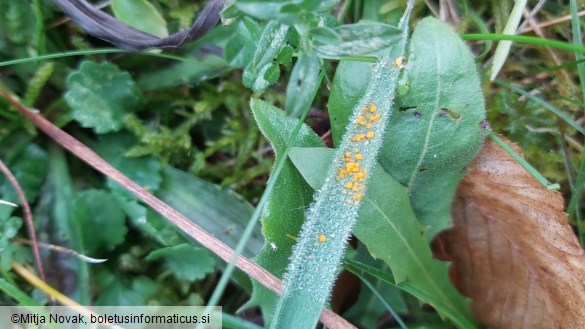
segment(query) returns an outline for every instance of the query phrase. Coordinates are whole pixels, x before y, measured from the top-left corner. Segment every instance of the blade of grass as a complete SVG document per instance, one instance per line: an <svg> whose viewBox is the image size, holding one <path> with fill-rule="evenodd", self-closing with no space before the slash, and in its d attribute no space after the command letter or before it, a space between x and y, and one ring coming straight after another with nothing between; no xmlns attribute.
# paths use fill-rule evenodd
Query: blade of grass
<svg viewBox="0 0 585 329"><path fill-rule="evenodd" d="M562 119L568 124L574 128L582 134L585 135L585 128L580 125L569 116L565 113L551 104L531 94L520 88L510 84L501 80L495 80L494 82L499 85L503 86L517 93L522 95L538 104L542 106L546 109L555 114Z"/></svg>
<svg viewBox="0 0 585 329"><path fill-rule="evenodd" d="M392 106L401 65L395 65L397 59L402 60L405 52L409 17L414 2L410 0L398 26L403 32L401 40L383 55L375 66L366 93L355 107L346 133L327 172L327 176L319 192L315 194L314 201L306 213L306 218L283 278L285 283L282 295L278 302L270 328L278 329L293 328L313 328L317 323L319 311L329 299L332 287L341 263L351 229L355 224L368 182L368 175L374 166ZM369 120L374 123L370 127L360 124L362 119ZM359 164L351 161L352 155L360 155Z"/></svg>
<svg viewBox="0 0 585 329"><path fill-rule="evenodd" d="M560 65L556 66L548 67L543 67L528 74L530 75L534 75L538 73L545 72L555 71L556 70L568 68L572 68L573 66L577 66L578 64L585 63L585 58L583 58L578 60L566 62ZM581 103L584 104L585 104L585 103Z"/></svg>
<svg viewBox="0 0 585 329"><path fill-rule="evenodd" d="M42 304L33 299L26 294L15 286L3 279L0 279L0 289L9 296L13 298L18 302L20 306L42 306Z"/></svg>
<svg viewBox="0 0 585 329"><path fill-rule="evenodd" d="M5 66L27 63L51 59L88 55L104 54L127 53L129 52L115 48L101 48L99 49L80 50L49 54L39 56L23 58L0 62L0 67ZM128 53L168 59L170 59L185 62L190 62L198 65L199 63L195 60L174 55L161 53L145 52L139 53Z"/></svg>
<svg viewBox="0 0 585 329"><path fill-rule="evenodd" d="M42 55L46 52L45 45L45 30L43 20L43 16L41 6L41 0L33 0L33 8L36 20L36 45L38 54Z"/></svg>
<svg viewBox="0 0 585 329"><path fill-rule="evenodd" d="M360 62L376 63L378 60L378 58L374 56L368 56L365 55L361 56L349 56L335 57L321 56L321 58L326 59L333 60L337 60L341 61L344 60Z"/></svg>
<svg viewBox="0 0 585 329"><path fill-rule="evenodd" d="M496 49L493 60L491 73L490 80L493 81L498 74L500 70L503 66L509 53L510 47L511 49L512 42L506 40L499 43ZM524 9L526 6L527 0L517 0L515 3L511 13L503 30L503 34L515 34L518 28Z"/></svg>
<svg viewBox="0 0 585 329"><path fill-rule="evenodd" d="M471 19L475 24L482 34L489 34L489 30L486 24L476 12L468 9L468 14ZM484 49L481 54L476 57L475 60L477 61L481 61L489 52L492 49L493 43L492 41L487 41Z"/></svg>
<svg viewBox="0 0 585 329"><path fill-rule="evenodd" d="M493 133L489 134L489 138L496 142L497 144L509 154L544 186L549 190L556 190L560 189L560 185L556 183L552 183L541 174L524 159L505 143L497 136Z"/></svg>
<svg viewBox="0 0 585 329"><path fill-rule="evenodd" d="M578 232L579 239L581 246L585 246L585 240L583 232L581 225L581 216L579 200L581 200L581 196L583 189L585 185L585 159L581 163L575 185L575 188L572 193L569 203L567 207L569 215L574 215L576 220L577 234Z"/></svg>
<svg viewBox="0 0 585 329"><path fill-rule="evenodd" d="M578 16L576 0L570 0L571 21L572 29L573 44L578 47L583 47L582 42L581 27ZM583 101L585 105L585 64L580 62L577 66L580 83ZM584 55L581 53L575 52L575 60L580 61L584 59Z"/></svg>
<svg viewBox="0 0 585 329"><path fill-rule="evenodd" d="M465 34L461 35L462 39L470 41L473 40L498 40L496 41L506 40L538 46L546 46L562 50L574 52L585 53L585 46L579 46L566 42L529 36L517 35L495 34Z"/></svg>
<svg viewBox="0 0 585 329"><path fill-rule="evenodd" d="M585 246L585 239L583 235L581 224L581 209L577 202L572 202L581 196L583 184L583 180L585 180L585 158L583 158L578 176L578 182L572 190L571 202L569 212L573 211L575 213L577 230L581 246ZM582 46L581 24L578 16L576 0L570 0L571 19L573 43L576 46ZM577 67L580 83L583 100L583 105L585 108L585 63L583 63L585 56L581 53L575 52L576 61L578 62Z"/></svg>
<svg viewBox="0 0 585 329"><path fill-rule="evenodd" d="M349 259L345 259L343 265L344 268L357 276L363 275L365 273L400 289L423 302L427 302L427 303L433 299L429 294L413 285L407 281L404 281L397 285L394 278L390 272L386 272L354 260ZM442 307L441 310L444 314L450 314L452 319L456 317L448 307L443 307L443 305L436 305L436 307Z"/></svg>
<svg viewBox="0 0 585 329"><path fill-rule="evenodd" d="M402 329L409 329L400 317L392 307L392 306L388 304L384 298L370 282L362 275L358 273L354 273L372 292L376 297L379 300L392 316L394 320L395 320Z"/></svg>

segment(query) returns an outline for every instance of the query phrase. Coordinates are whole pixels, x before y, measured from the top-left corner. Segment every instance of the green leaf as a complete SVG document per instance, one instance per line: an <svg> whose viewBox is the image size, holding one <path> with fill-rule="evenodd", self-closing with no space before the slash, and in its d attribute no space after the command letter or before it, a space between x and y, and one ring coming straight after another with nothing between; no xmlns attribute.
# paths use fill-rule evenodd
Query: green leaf
<svg viewBox="0 0 585 329"><path fill-rule="evenodd" d="M154 6L146 0L112 0L111 4L114 15L121 21L132 27L155 36L162 37L168 36L168 31L166 25L166 21Z"/></svg>
<svg viewBox="0 0 585 329"><path fill-rule="evenodd" d="M310 35L318 55L323 58L328 58L337 59L343 56L351 56L371 54L391 46L401 40L402 31L395 26L374 22L360 22L355 24L342 25L334 28L322 27L318 27L310 30Z"/></svg>
<svg viewBox="0 0 585 329"><path fill-rule="evenodd" d="M48 170L48 157L46 152L41 148L35 144L30 144L12 158L6 159L6 165L11 171L22 188L29 203L33 202L36 198L40 188L46 177ZM0 173L0 199L20 204L20 200L15 189L6 178L4 174Z"/></svg>
<svg viewBox="0 0 585 329"><path fill-rule="evenodd" d="M6 38L15 44L19 45L31 43L33 42L35 34L35 17L29 1L22 1L0 0L0 36L4 39ZM8 50L0 48L0 52Z"/></svg>
<svg viewBox="0 0 585 329"><path fill-rule="evenodd" d="M424 301L430 304L442 315L450 319L461 328L475 328L466 300L455 290L448 277L448 264L433 259L431 250L424 234L424 228L418 221L411 207L407 189L385 172L379 164L374 169L363 204L359 211L358 220L353 232L356 237L367 246L373 257L381 259L391 267L397 285L406 281L424 292L428 299ZM321 189L319 183L324 181L327 171L317 172L324 167L322 164L333 160L335 150L322 148L297 148L290 154L291 160L315 190Z"/></svg>
<svg viewBox="0 0 585 329"><path fill-rule="evenodd" d="M138 157L130 157L126 156L126 152L134 146L136 142L135 137L127 133L115 133L101 136L99 143L94 147L97 152L112 165L132 180L151 192L155 193L158 189L162 181L161 172L161 165L157 160L150 156ZM108 178L107 183L108 187L119 194L131 199L135 199L136 197L119 184Z"/></svg>
<svg viewBox="0 0 585 329"><path fill-rule="evenodd" d="M262 28L256 21L251 18L244 16L237 22L237 32L226 45L225 54L225 58L232 67L242 68L252 62L257 44L260 38L262 32Z"/></svg>
<svg viewBox="0 0 585 329"><path fill-rule="evenodd" d="M501 34L515 34L518 29L521 20L525 11L527 0L520 0L516 1L504 28ZM492 62L490 80L493 81L496 77L504 64L508 55L510 49L512 45L512 41L501 41L497 45Z"/></svg>
<svg viewBox="0 0 585 329"><path fill-rule="evenodd" d="M67 86L68 90L64 98L71 108L74 119L87 128L93 128L95 132L100 134L119 130L122 126L125 115L139 108L141 103L141 94L131 77L129 73L122 71L115 65L107 62L99 64L89 61L83 61L77 71L73 72L67 79Z"/></svg>
<svg viewBox="0 0 585 329"><path fill-rule="evenodd" d="M489 130L481 128L485 117L484 102L472 55L460 39L448 26L433 19L425 19L419 24L412 37L409 55L398 90L394 112L390 120L379 159L385 170L401 183L409 188L409 194L417 217L428 229L427 235L429 239L450 224L450 204L459 181L464 173L462 169L477 153ZM371 64L343 61L336 72L329 102L329 109L334 140L338 140L344 133L352 109L366 90L365 80L371 75Z"/></svg>
<svg viewBox="0 0 585 329"><path fill-rule="evenodd" d="M260 265L276 276L281 277L285 270L297 236L304 219L304 214L313 199L313 191L303 179L290 160L287 160L281 172L262 216L262 231L265 241L262 251L254 258ZM281 110L261 101L252 100L252 111L260 129L264 135L271 143L276 154L276 162L285 149L298 122L298 119L287 117L285 113ZM260 305L266 324L271 322L277 295L257 282L253 281L254 290L249 305ZM322 140L307 126L303 125L294 146L323 146Z"/></svg>
<svg viewBox="0 0 585 329"><path fill-rule="evenodd" d="M152 280L145 276L137 276L133 278L131 282L124 277L112 272L102 272L99 278L100 284L102 288L100 297L95 301L95 305L100 306L110 306L114 305L119 306L134 306L147 305L147 299L157 291L157 284Z"/></svg>
<svg viewBox="0 0 585 329"><path fill-rule="evenodd" d="M330 297L332 288L343 258L348 238L355 223L368 181L383 141L384 132L391 112L398 80L402 67L395 64L395 59L404 56L408 35L408 19L413 2L409 0L409 5L401 20L401 40L379 58L366 93L354 109L351 122L331 165L322 189L316 194L314 202L309 210L298 241L294 248L284 281L284 288L275 313L275 319L270 328L312 327L316 325L322 309ZM296 320L302 320L302 324Z"/></svg>
<svg viewBox="0 0 585 329"><path fill-rule="evenodd" d="M215 78L228 71L230 67L228 62L225 57L215 53L216 51L211 52L207 49L212 47L221 53L222 49L227 56L228 49L226 44L237 31L237 27L235 24L226 26L218 26L209 32L203 37L194 43L184 48L181 54L184 60L180 62L170 62L166 65L158 66L141 74L137 77L137 83L141 90L148 91L155 90L188 84L197 85L204 81Z"/></svg>
<svg viewBox="0 0 585 329"><path fill-rule="evenodd" d="M4 253L11 243L11 239L15 237L23 223L22 219L18 217L11 217L7 218L0 218L0 253Z"/></svg>
<svg viewBox="0 0 585 329"><path fill-rule="evenodd" d="M164 217L150 209L140 204L135 200L129 200L122 196L117 194L113 194L120 206L124 211L134 226L150 237L155 239L159 243L164 246L171 246L186 242L179 234L174 226L167 221Z"/></svg>
<svg viewBox="0 0 585 329"><path fill-rule="evenodd" d="M469 50L449 26L435 19L427 18L420 23L415 30L411 40L409 57L406 61L405 76L400 88L400 96L397 100L395 113L391 119L383 148L379 158L381 164L388 173L407 188L417 217L428 229L427 238L431 239L438 232L451 225L450 206L459 181L465 173L462 169L473 159L479 150L489 130L484 128L485 107L479 78L477 74L473 57Z"/></svg>
<svg viewBox="0 0 585 329"><path fill-rule="evenodd" d="M191 174L172 168L166 168L163 172L163 182L157 194L159 198L180 212L208 232L219 238L231 248L235 248L247 223L247 219L253 214L253 207L238 195L231 191L222 189ZM258 229L252 236L243 252L243 256L250 257L255 254L262 248L261 235Z"/></svg>
<svg viewBox="0 0 585 329"><path fill-rule="evenodd" d="M275 76L274 71L280 73L280 69L278 68L278 64L275 60L280 52L286 44L286 37L290 27L283 25L275 21L270 21L265 27L256 48L253 59L244 70L243 77L243 82L245 86L256 91L262 90L276 82L278 76L274 79Z"/></svg>
<svg viewBox="0 0 585 329"><path fill-rule="evenodd" d="M334 6L337 1L330 0L326 1L314 0L290 1L270 1L248 0L240 0L235 3L236 8L248 15L261 20L272 20L291 25L296 23L300 18L309 13L326 10Z"/></svg>
<svg viewBox="0 0 585 329"><path fill-rule="evenodd" d="M51 243L70 247L81 254L86 254L82 238L82 223L74 219L73 211L74 192L72 178L70 175L68 166L63 149L52 143L49 147L49 168L48 181L54 197L50 198L51 202L51 224L54 228L55 232L51 237ZM75 273L76 281L75 290L69 296L86 306L90 303L89 278L88 264L84 261L73 257L67 263L63 262L59 265L68 268Z"/></svg>
<svg viewBox="0 0 585 329"><path fill-rule="evenodd" d="M287 87L285 101L285 110L289 116L299 118L306 109L311 106L313 100L319 86L319 75L320 65L319 60L315 53L312 52L307 54L303 53L298 59L294 67Z"/></svg>
<svg viewBox="0 0 585 329"><path fill-rule="evenodd" d="M152 261L162 259L170 271L178 278L190 281L195 281L204 278L206 274L210 273L214 270L215 260L206 249L193 246L189 244L181 244L176 246L162 248L154 251L145 257L146 260Z"/></svg>
<svg viewBox="0 0 585 329"><path fill-rule="evenodd" d="M359 298L351 308L343 314L344 318L364 328L375 328L380 317L388 312L384 306L376 296L362 281ZM381 279L374 276L373 280L369 278L361 278L367 279L378 292L392 307L397 313L406 314L409 310L402 296L400 289L395 285L393 280L389 283ZM385 273L389 273L389 266L381 260L374 260L361 242L351 258L351 262L359 262L380 270ZM372 274L367 271L360 271L358 277L364 277L365 274ZM343 266L347 269L347 263ZM348 261L346 256L346 262Z"/></svg>
<svg viewBox="0 0 585 329"><path fill-rule="evenodd" d="M117 245L123 242L127 232L125 224L125 218L123 210L119 207L114 197L108 192L101 190L90 189L82 192L75 198L73 208L73 215L76 221L79 222L82 228L82 240L85 247L85 251L90 255L100 249L111 250Z"/></svg>
<svg viewBox="0 0 585 329"><path fill-rule="evenodd" d="M328 103L333 141L335 146L339 145L349 123L351 114L355 106L360 100L365 93L371 77L372 63L360 62L355 62L343 60L338 64L334 78Z"/></svg>

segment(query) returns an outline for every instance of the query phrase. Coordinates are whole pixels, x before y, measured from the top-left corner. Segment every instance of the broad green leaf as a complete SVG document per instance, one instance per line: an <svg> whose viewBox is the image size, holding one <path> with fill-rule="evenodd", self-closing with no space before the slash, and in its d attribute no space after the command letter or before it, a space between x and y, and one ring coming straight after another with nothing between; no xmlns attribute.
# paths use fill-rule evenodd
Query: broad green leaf
<svg viewBox="0 0 585 329"><path fill-rule="evenodd" d="M162 37L168 36L168 31L166 25L166 21L154 6L146 0L112 0L111 4L114 15L121 21L132 27L155 36Z"/></svg>
<svg viewBox="0 0 585 329"><path fill-rule="evenodd" d="M428 229L427 235L429 239L448 226L451 220L449 209L457 185L463 174L462 168L474 157L488 131L482 128L485 115L483 98L472 55L457 35L447 25L430 18L422 21L416 29L412 37L408 59L404 60L406 66L398 90L395 109L388 126L383 147L379 155L379 160L384 169L402 184L408 187L412 205L417 217ZM329 111L332 123L332 131L335 141L344 134L351 110L367 87L359 82L370 76L370 64L343 61L336 74L329 103Z"/></svg>
<svg viewBox="0 0 585 329"><path fill-rule="evenodd" d="M253 212L252 206L238 195L228 190L223 190L217 186L185 172L170 167L163 170L163 181L156 195L161 199L207 231L215 236L234 249L242 234L246 224ZM262 244L259 230L253 234L243 252L243 256L250 257L258 253Z"/></svg>
<svg viewBox="0 0 585 329"><path fill-rule="evenodd" d="M429 228L427 235L428 240L451 224L450 207L459 181L465 173L462 169L473 159L479 150L488 131L484 126L485 110L482 92L472 55L467 47L449 26L433 18L427 18L418 25L412 37L400 96L397 100L396 111L389 124L387 137L379 158L382 165L388 173L407 188L418 219Z"/></svg>
<svg viewBox="0 0 585 329"><path fill-rule="evenodd" d="M310 31L310 35L316 51L319 56L323 58L339 58L342 56L350 56L371 54L391 46L395 43L401 40L401 30L394 26L375 22L359 22L359 23L348 25L342 25L334 28L320 27L315 28Z"/></svg>
<svg viewBox="0 0 585 329"><path fill-rule="evenodd" d="M206 249L188 244L180 244L180 245L158 249L152 252L144 258L147 260L152 261L162 259L169 270L178 278L190 281L195 281L204 278L206 274L210 273L214 270L215 260Z"/></svg>
<svg viewBox="0 0 585 329"><path fill-rule="evenodd" d="M257 92L266 88L277 81L280 71L278 64L275 60L286 44L286 38L289 28L287 25L280 24L275 21L270 21L265 27L255 50L253 59L244 70L243 77L243 84Z"/></svg>
<svg viewBox="0 0 585 329"><path fill-rule="evenodd" d="M113 64L105 62L100 64L89 61L83 61L77 71L73 72L67 79L67 86L68 90L65 95L65 100L71 108L74 119L87 128L93 128L96 133L100 134L119 130L122 126L125 115L139 108L141 103L141 94L128 72L121 71L118 67Z"/></svg>
<svg viewBox="0 0 585 329"><path fill-rule="evenodd" d="M466 300L455 289L448 278L448 264L433 259L431 250L424 234L424 228L417 219L411 207L407 189L385 172L380 165L376 165L362 206L359 211L359 217L353 233L368 249L374 258L381 259L391 267L397 285L406 281L424 292L428 299L424 301L429 303L442 315L450 319L461 328L475 328ZM328 172L320 171L324 166L315 163L331 163L335 150L323 148L297 148L290 156L294 164L314 190L322 189L320 184Z"/></svg>
<svg viewBox="0 0 585 329"><path fill-rule="evenodd" d="M149 156L137 157L130 157L126 156L126 152L136 144L135 136L125 133L115 133L100 136L99 144L95 145L95 150L112 165L131 179L146 189L154 193L158 190L162 180L161 173L161 165L157 160ZM108 178L107 183L108 187L117 193L125 196L131 199L135 199L136 197L119 184Z"/></svg>
<svg viewBox="0 0 585 329"><path fill-rule="evenodd" d="M265 240L262 251L254 258L260 265L280 278L285 271L294 243L304 219L304 214L313 198L313 191L303 179L290 160L287 160L281 172L262 216L262 230ZM264 135L271 143L276 154L276 162L284 150L298 122L298 119L287 117L284 112L262 101L252 100L252 111L260 129ZM257 282L253 281L254 290L249 305L260 305L266 323L271 323L277 295ZM298 146L312 147L323 146L322 140L307 126L303 125L294 144Z"/></svg>
<svg viewBox="0 0 585 329"><path fill-rule="evenodd" d="M319 72L320 66L319 59L314 52L309 53L303 53L298 59L294 67L287 87L285 101L285 110L289 116L299 118L304 111L309 107L310 107L319 86Z"/></svg>
<svg viewBox="0 0 585 329"><path fill-rule="evenodd" d="M52 144L49 147L49 166L48 181L53 194L53 198L51 198L51 224L54 228L56 234L52 234L50 242L57 245L69 247L82 254L86 254L80 232L83 230L81 222L74 219L73 211L74 192L72 178L69 172L69 168L65 157L64 150L56 145ZM59 266L69 267L76 277L76 282L75 289L69 296L80 302L82 305L89 305L90 301L88 266L86 262L74 257L69 257L67 262L60 262Z"/></svg>
<svg viewBox="0 0 585 329"><path fill-rule="evenodd" d="M225 54L225 58L232 67L242 68L252 62L257 44L260 38L262 32L262 28L256 21L251 18L244 16L239 21L237 24L237 32L226 45Z"/></svg>
<svg viewBox="0 0 585 329"><path fill-rule="evenodd" d="M73 205L73 216L78 223L80 223L82 229L81 234L85 251L90 255L99 250L111 250L117 245L123 242L127 232L127 228L125 224L125 218L123 210L119 207L114 197L108 192L101 190L90 189L82 192L75 198Z"/></svg>

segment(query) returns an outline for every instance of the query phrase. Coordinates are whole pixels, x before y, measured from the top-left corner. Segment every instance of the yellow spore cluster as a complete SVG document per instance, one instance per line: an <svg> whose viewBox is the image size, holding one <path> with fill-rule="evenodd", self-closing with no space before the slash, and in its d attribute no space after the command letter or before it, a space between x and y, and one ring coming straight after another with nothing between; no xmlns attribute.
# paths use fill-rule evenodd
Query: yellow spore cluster
<svg viewBox="0 0 585 329"><path fill-rule="evenodd" d="M397 68L404 68L404 60L402 56L398 56L394 61L393 65Z"/></svg>
<svg viewBox="0 0 585 329"><path fill-rule="evenodd" d="M350 138L351 142L349 146L354 148L344 151L342 158L343 164L338 170L337 175L337 179L343 187L343 193L347 194L346 202L356 204L362 200L364 196L365 186L363 183L367 172L359 163L364 160L364 155L360 152L359 143L367 143L376 136L373 126L378 123L381 117L376 105L372 103L362 109L355 122L357 130Z"/></svg>

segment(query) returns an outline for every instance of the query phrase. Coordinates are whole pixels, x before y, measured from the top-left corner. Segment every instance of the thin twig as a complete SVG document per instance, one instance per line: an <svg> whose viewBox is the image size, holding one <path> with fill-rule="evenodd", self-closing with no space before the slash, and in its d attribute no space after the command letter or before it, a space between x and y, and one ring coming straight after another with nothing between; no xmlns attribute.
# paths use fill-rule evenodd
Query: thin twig
<svg viewBox="0 0 585 329"><path fill-rule="evenodd" d="M546 2L548 0L539 0L539 1L536 5L530 12L526 14L526 9L525 12L525 18L518 28L518 30L524 30L527 25L531 25L532 27L531 21L534 16L540 11Z"/></svg>
<svg viewBox="0 0 585 329"><path fill-rule="evenodd" d="M35 110L31 110L19 101L15 97L0 89L0 95L16 108L38 128L60 145L85 162L122 186L132 193L154 210L166 218L181 230L222 259L227 262L231 261L235 251L221 241L191 221L179 212L156 197L116 169L88 147L54 125ZM280 294L282 290L282 281L256 263L240 255L235 262L236 266L270 290ZM324 309L321 314L320 319L322 323L331 328L356 328L351 324L330 310Z"/></svg>
<svg viewBox="0 0 585 329"><path fill-rule="evenodd" d="M90 257L77 252L75 250L68 248L51 244L40 242L38 242L38 246L44 248L58 252L70 254L76 257L85 262L94 264L106 262L109 259L102 259ZM14 242L31 245L33 242L29 240L17 238Z"/></svg>
<svg viewBox="0 0 585 329"><path fill-rule="evenodd" d="M547 27L553 25L567 21L571 20L571 16L572 15L568 14L567 15L550 20L549 21L540 23L536 25L536 27L541 28ZM528 27L523 28L518 31L518 34L523 34L534 30L534 27L530 26L526 26ZM585 10L583 10L577 13L578 17L585 16Z"/></svg>
<svg viewBox="0 0 585 329"><path fill-rule="evenodd" d="M525 19L528 23L533 29L536 34L540 37L544 39L545 35L544 31L538 26L538 22L536 18L526 8L524 12ZM557 66L561 66L562 61L557 54L551 47L545 46L545 49L548 53L552 60ZM567 82L568 85L574 87L572 79L569 73L564 69L560 69L559 78ZM560 87L561 89L561 94L567 94L570 92L564 90L562 83Z"/></svg>
<svg viewBox="0 0 585 329"><path fill-rule="evenodd" d="M30 207L25 194L16 178L4 163L1 159L0 162L0 171L2 171L16 191L23 208L24 215L24 219L26 224L29 237L32 243L31 247L34 257L36 267L40 277L44 281L46 281L46 277L44 272L40 255L38 242L35 230L31 212Z"/></svg>

